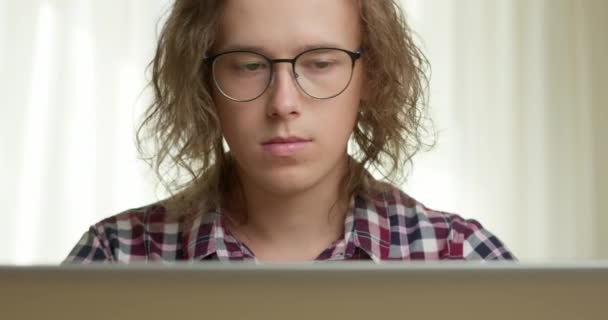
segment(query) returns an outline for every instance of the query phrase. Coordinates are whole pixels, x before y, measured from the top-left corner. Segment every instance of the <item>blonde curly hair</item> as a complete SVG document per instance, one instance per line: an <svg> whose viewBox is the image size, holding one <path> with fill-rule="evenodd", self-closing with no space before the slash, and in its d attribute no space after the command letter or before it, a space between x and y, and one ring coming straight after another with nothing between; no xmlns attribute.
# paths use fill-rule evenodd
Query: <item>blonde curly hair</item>
<svg viewBox="0 0 608 320"><path fill-rule="evenodd" d="M230 153L225 151L219 120L211 94L210 70L202 59L214 44L224 0L176 0L161 31L155 55L149 66L153 72L150 84L154 91L154 100L147 110L136 134L136 140L139 153L155 171L160 181L171 196L162 202L169 210L177 215L187 214L202 204L209 208L222 205L224 197L235 186ZM349 143L353 148L348 174L343 179L345 196L356 194L369 198L377 188L369 188L368 182L375 183L375 179L369 179L368 169L374 169L390 182L399 183L405 178L403 171L408 164L412 164L412 157L424 147L432 145L425 142L428 132L428 119L425 112L429 65L424 55L414 42L411 30L399 5L391 0L358 1L362 26L362 45L369 99L359 106L358 120Z"/></svg>

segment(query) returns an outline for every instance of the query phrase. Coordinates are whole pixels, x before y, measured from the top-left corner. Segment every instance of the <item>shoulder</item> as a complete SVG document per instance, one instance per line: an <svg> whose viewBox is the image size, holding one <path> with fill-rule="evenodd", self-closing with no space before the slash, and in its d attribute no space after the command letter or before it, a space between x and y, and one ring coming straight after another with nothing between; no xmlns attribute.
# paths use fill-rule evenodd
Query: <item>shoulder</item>
<svg viewBox="0 0 608 320"><path fill-rule="evenodd" d="M107 262L127 262L168 259L175 260L179 253L179 239L181 231L181 218L170 216L165 207L159 203L155 203L146 206L129 209L115 215L106 218L92 225L69 254L65 262L77 262L84 263L100 261Z"/></svg>
<svg viewBox="0 0 608 320"><path fill-rule="evenodd" d="M381 191L377 193L374 201L377 210L386 216L391 233L390 247L390 259L453 259L476 260L490 260L515 259L502 242L479 222L473 219L466 219L457 214L431 209L407 194L395 186L388 184L383 184Z"/></svg>
<svg viewBox="0 0 608 320"><path fill-rule="evenodd" d="M168 213L165 207L158 203L151 204L141 207L129 209L104 219L95 224L94 226L99 228L103 227L108 229L108 231L116 231L124 229L149 229L159 225L163 225L167 223L171 223L173 219Z"/></svg>

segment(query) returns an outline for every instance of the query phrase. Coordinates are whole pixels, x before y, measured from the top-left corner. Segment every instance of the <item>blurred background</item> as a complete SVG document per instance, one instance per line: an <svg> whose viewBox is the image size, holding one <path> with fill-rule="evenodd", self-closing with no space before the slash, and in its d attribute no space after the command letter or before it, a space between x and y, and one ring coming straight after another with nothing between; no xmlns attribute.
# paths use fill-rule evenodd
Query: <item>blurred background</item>
<svg viewBox="0 0 608 320"><path fill-rule="evenodd" d="M603 140L608 137L608 0L405 0L400 1L432 66L430 109L439 136L436 148L415 158L415 167L403 189L429 207L476 219L501 238L522 261L608 259L608 178L608 148ZM133 133L150 98L145 69L153 54L160 18L172 2L168 0L0 0L0 219L4 228L0 235L0 264L59 264L89 225L107 216L156 201L165 195L151 171L136 156Z"/></svg>

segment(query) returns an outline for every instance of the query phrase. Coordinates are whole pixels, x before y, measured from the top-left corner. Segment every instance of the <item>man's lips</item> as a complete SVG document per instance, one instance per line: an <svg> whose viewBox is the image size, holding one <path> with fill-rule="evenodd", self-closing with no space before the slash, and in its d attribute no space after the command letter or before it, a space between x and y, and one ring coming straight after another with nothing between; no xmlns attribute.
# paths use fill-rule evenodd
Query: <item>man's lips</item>
<svg viewBox="0 0 608 320"><path fill-rule="evenodd" d="M295 136L290 136L288 137L275 137L262 143L263 145L274 144L296 143L303 142L309 142L312 140L304 138Z"/></svg>
<svg viewBox="0 0 608 320"><path fill-rule="evenodd" d="M312 142L312 139L307 139L299 137L291 136L293 137L276 137L269 140L263 143L262 146L263 150L269 153L274 156L284 157L285 156L291 156L302 150Z"/></svg>

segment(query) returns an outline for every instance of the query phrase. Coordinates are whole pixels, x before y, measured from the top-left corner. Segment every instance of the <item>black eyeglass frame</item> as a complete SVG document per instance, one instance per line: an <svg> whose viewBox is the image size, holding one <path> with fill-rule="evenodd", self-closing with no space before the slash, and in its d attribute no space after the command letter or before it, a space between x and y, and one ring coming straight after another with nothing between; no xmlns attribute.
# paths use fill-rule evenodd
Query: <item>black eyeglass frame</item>
<svg viewBox="0 0 608 320"><path fill-rule="evenodd" d="M308 96L313 98L322 100L334 98L342 93L347 89L351 82L354 68L356 61L363 55L363 49L359 49L355 52L340 48L326 47L307 49L299 54L292 59L272 59L261 53L249 50L234 50L223 52L203 58L206 64L207 63L211 71L211 75L213 79L213 83L223 96L235 102L249 102L255 100L264 94L269 88L274 76L274 63L290 63L292 66L292 72L299 88ZM298 75L295 70L296 62L299 57L310 52L320 50L337 50L346 53L351 59L351 71L349 79L347 83L343 89L334 95L322 98L316 97L308 93L301 85L297 79ZM270 64L270 76L265 88L259 95L251 99L245 100L237 100L225 94L215 79L214 68L214 64L217 58L232 53L240 53L250 53L258 55L264 58Z"/></svg>

